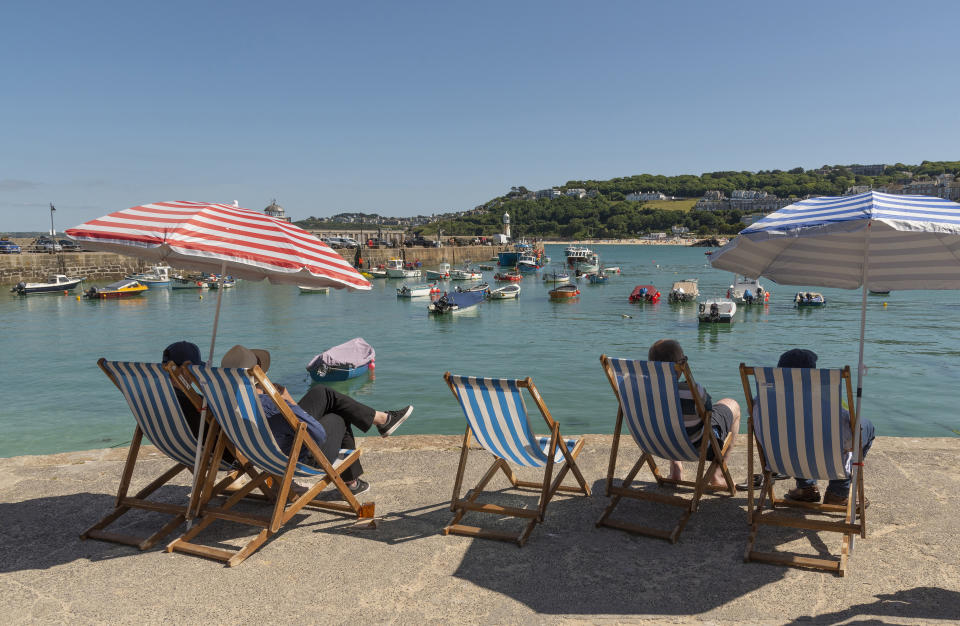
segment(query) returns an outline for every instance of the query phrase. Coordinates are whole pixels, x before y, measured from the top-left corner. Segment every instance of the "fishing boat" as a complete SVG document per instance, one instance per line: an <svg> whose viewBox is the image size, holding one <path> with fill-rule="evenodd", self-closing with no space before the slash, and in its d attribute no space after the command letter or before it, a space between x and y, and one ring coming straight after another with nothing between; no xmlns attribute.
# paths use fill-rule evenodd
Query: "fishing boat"
<svg viewBox="0 0 960 626"><path fill-rule="evenodd" d="M135 296L139 295L148 290L147 286L135 280L128 279L124 279L102 287L92 287L84 293L84 297L90 299L111 299Z"/></svg>
<svg viewBox="0 0 960 626"><path fill-rule="evenodd" d="M479 280L483 278L482 272L474 271L467 267L460 269L450 269L450 280Z"/></svg>
<svg viewBox="0 0 960 626"><path fill-rule="evenodd" d="M422 275L420 269L406 268L402 259L389 259L386 266L386 275L390 278L418 278Z"/></svg>
<svg viewBox="0 0 960 626"><path fill-rule="evenodd" d="M584 259L577 260L573 265L578 275L584 275L598 272L600 267L598 255L592 254Z"/></svg>
<svg viewBox="0 0 960 626"><path fill-rule="evenodd" d="M571 279L568 273L564 271L555 271L543 274L543 280L546 282L562 283L567 282Z"/></svg>
<svg viewBox="0 0 960 626"><path fill-rule="evenodd" d="M56 274L48 276L45 282L28 283L21 281L9 290L19 295L24 295L42 293L59 293L74 289L84 278L75 278L60 274Z"/></svg>
<svg viewBox="0 0 960 626"><path fill-rule="evenodd" d="M607 274L620 274L622 269L618 266L606 266L601 269L601 271Z"/></svg>
<svg viewBox="0 0 960 626"><path fill-rule="evenodd" d="M520 259L521 255L528 253L532 250L532 246L524 241L515 243L511 249L505 250L498 253L497 258L498 264L502 267L515 267Z"/></svg>
<svg viewBox="0 0 960 626"><path fill-rule="evenodd" d="M531 254L522 254L518 260L516 266L520 272L534 272L540 269L540 265L536 256Z"/></svg>
<svg viewBox="0 0 960 626"><path fill-rule="evenodd" d="M176 275L171 277L170 285L171 289L208 289L209 287L206 281L203 277L195 276Z"/></svg>
<svg viewBox="0 0 960 626"><path fill-rule="evenodd" d="M516 271L511 272L499 272L494 275L494 280L502 282L519 282L523 279L523 275Z"/></svg>
<svg viewBox="0 0 960 626"><path fill-rule="evenodd" d="M591 256L595 256L592 250L586 247L577 245L570 245L565 250L565 257L568 267L575 268L577 263L588 260Z"/></svg>
<svg viewBox="0 0 960 626"><path fill-rule="evenodd" d="M737 304L733 300L725 298L711 298L699 303L698 310L698 319L700 323L724 323L728 324L732 322L737 309Z"/></svg>
<svg viewBox="0 0 960 626"><path fill-rule="evenodd" d="M628 298L629 301L634 303L638 302L657 303L661 298L661 293L652 285L638 285L637 284Z"/></svg>
<svg viewBox="0 0 960 626"><path fill-rule="evenodd" d="M328 294L330 287L314 287L298 285L298 288L301 294Z"/></svg>
<svg viewBox="0 0 960 626"><path fill-rule="evenodd" d="M420 284L405 284L396 290L397 292L397 296L407 298L428 296L439 292L439 290L434 283L424 283Z"/></svg>
<svg viewBox="0 0 960 626"><path fill-rule="evenodd" d="M550 299L560 300L565 299L569 299L577 297L580 295L580 290L576 285L568 283L559 285L548 292Z"/></svg>
<svg viewBox="0 0 960 626"><path fill-rule="evenodd" d="M486 299L486 294L478 291L456 291L443 294L428 306L428 312L434 314L440 315L449 314L457 314L474 308Z"/></svg>
<svg viewBox="0 0 960 626"><path fill-rule="evenodd" d="M492 299L513 299L519 296L521 289L519 285L511 283L500 287L489 292L489 297Z"/></svg>
<svg viewBox="0 0 960 626"><path fill-rule="evenodd" d="M797 292L794 300L796 307L823 307L826 303L825 297L821 293L815 292Z"/></svg>
<svg viewBox="0 0 960 626"><path fill-rule="evenodd" d="M149 287L154 287L167 286L171 284L171 272L173 268L166 264L156 264L145 272L128 275L124 278L131 280L135 280Z"/></svg>
<svg viewBox="0 0 960 626"><path fill-rule="evenodd" d="M587 276L588 279L591 284L604 284L608 282L609 278L605 273L601 272L592 273Z"/></svg>
<svg viewBox="0 0 960 626"><path fill-rule="evenodd" d="M440 263L437 268L437 270L426 270L425 274L428 280L442 280L450 278L450 271L451 267L449 263Z"/></svg>
<svg viewBox="0 0 960 626"><path fill-rule="evenodd" d="M339 381L351 379L372 371L375 366L375 351L363 338L358 337L333 347L322 353L317 355L307 364L306 368L314 382L321 382Z"/></svg>
<svg viewBox="0 0 960 626"><path fill-rule="evenodd" d="M674 282L668 296L668 301L672 303L691 302L695 301L699 296L698 279L692 278Z"/></svg>
<svg viewBox="0 0 960 626"><path fill-rule="evenodd" d="M726 297L740 304L761 304L769 301L769 294L760 284L758 279L753 278L749 278L735 274L733 283L728 289Z"/></svg>

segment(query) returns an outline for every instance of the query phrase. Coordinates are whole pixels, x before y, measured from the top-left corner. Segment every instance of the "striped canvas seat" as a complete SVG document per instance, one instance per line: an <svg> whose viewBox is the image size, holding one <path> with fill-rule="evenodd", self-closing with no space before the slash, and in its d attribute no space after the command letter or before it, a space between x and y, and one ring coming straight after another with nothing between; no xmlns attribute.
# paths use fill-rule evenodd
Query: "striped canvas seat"
<svg viewBox="0 0 960 626"><path fill-rule="evenodd" d="M754 424L755 431L770 470L793 476L815 479L835 479L848 477L850 456L844 449L841 426L843 409L841 401L842 369L754 368L756 383L756 412Z"/></svg>
<svg viewBox="0 0 960 626"><path fill-rule="evenodd" d="M641 450L665 459L694 461L699 458L700 452L687 435L682 414L678 375L674 363L608 358L609 362L615 376L620 406L630 431Z"/></svg>
<svg viewBox="0 0 960 626"><path fill-rule="evenodd" d="M536 524L543 520L547 505L557 491L590 494L590 490L576 463L576 459L583 447L583 439L562 438L559 425L552 417L543 400L530 378L521 379L486 378L454 375L446 372L444 379L460 406L467 421L451 505L455 517L444 529L443 533L491 538L515 542L522 547ZM540 494L537 510L476 502L485 487L498 471L503 471L513 488L538 489ZM494 462L474 488L461 500L460 493L472 436L495 457ZM459 522L469 511L527 519L527 525L517 534L464 525ZM550 436L535 436L522 394L523 389L527 390L550 431ZM512 466L543 470L543 479L538 482L521 480L515 475ZM579 486L565 486L561 483L568 472L573 472ZM555 477L551 477L555 467L559 468Z"/></svg>
<svg viewBox="0 0 960 626"><path fill-rule="evenodd" d="M484 448L496 456L520 466L539 468L544 466L548 459L549 437L535 437L531 428L518 380L469 377L465 376L451 376L450 379L473 435ZM563 454L558 448L554 456L554 462L563 462ZM576 444L576 439L567 439L566 444L569 448Z"/></svg>

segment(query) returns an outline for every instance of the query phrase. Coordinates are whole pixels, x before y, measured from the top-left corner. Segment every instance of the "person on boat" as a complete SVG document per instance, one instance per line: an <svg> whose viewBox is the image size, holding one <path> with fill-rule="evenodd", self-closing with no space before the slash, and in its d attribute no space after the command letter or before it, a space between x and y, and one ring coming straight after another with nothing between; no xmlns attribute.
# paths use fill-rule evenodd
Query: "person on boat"
<svg viewBox="0 0 960 626"><path fill-rule="evenodd" d="M818 355L811 350L795 348L781 354L777 364L777 368L816 368ZM800 502L821 502L821 497L816 480L799 477L795 477L796 486L785 495L785 499ZM823 504L828 504L846 506L851 478L830 479L822 500ZM875 427L868 419L860 417L862 453L865 458L875 438ZM841 408L840 417L842 439L845 451L853 451L853 436L851 431L849 411ZM754 402L755 419L758 419L757 398ZM868 501L864 500L864 506L868 505Z"/></svg>
<svg viewBox="0 0 960 626"><path fill-rule="evenodd" d="M375 425L382 438L390 435L412 414L413 406L408 405L401 409L388 411L378 411L354 400L321 384L314 384L300 400L295 402L283 385L275 386L298 419L306 425L309 434L329 461L336 461L341 448L354 449L356 445L353 430L354 426L365 432ZM260 402L276 442L284 452L289 453L295 434L272 399L258 388ZM222 358L220 366L250 368L258 364L265 373L270 367L270 352L262 349L251 349L236 344ZM363 470L359 461L354 463L343 472L343 477L354 496L369 491L369 483L361 479ZM301 451L300 461L308 464L317 465L309 451L305 449Z"/></svg>
<svg viewBox="0 0 960 626"><path fill-rule="evenodd" d="M734 433L724 458L726 460L734 446L736 434L739 430L740 407L736 400L729 398L724 398L714 403L710 395L703 386L697 383L697 390L710 416L711 429L721 445L729 433ZM687 381L681 381L678 386L685 429L690 440L695 446L699 446L703 436L703 423L698 413ZM678 341L671 339L661 339L654 343L648 351L648 361L679 362L686 358ZM714 487L725 488L726 484L719 465L712 476L708 477L710 486ZM683 468L681 461L671 461L669 478L681 481ZM707 460L712 461L715 455L711 445L707 451Z"/></svg>

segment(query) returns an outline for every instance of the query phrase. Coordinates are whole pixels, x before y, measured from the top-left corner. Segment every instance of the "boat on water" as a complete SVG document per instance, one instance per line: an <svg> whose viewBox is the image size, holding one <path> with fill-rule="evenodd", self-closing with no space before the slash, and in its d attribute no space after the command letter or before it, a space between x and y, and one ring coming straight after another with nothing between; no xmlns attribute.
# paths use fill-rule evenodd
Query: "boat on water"
<svg viewBox="0 0 960 626"><path fill-rule="evenodd" d="M489 284L485 282L464 287L458 286L456 289L457 292L478 292L486 294L490 291Z"/></svg>
<svg viewBox="0 0 960 626"><path fill-rule="evenodd" d="M329 293L329 287L314 287L298 285L299 292L302 294L324 294Z"/></svg>
<svg viewBox="0 0 960 626"><path fill-rule="evenodd" d="M821 293L815 292L797 292L794 299L795 305L798 307L823 307L826 303L825 297Z"/></svg>
<svg viewBox="0 0 960 626"><path fill-rule="evenodd" d="M459 281L462 280L481 280L483 277L482 272L475 271L467 267L460 269L450 269L450 279Z"/></svg>
<svg viewBox="0 0 960 626"><path fill-rule="evenodd" d="M604 284L608 282L609 276L602 272L598 272L596 273L592 273L586 276L591 284Z"/></svg>
<svg viewBox="0 0 960 626"><path fill-rule="evenodd" d="M699 296L698 279L693 278L683 280L674 282L668 295L668 301L672 303L692 302L697 300Z"/></svg>
<svg viewBox="0 0 960 626"><path fill-rule="evenodd" d="M588 260L591 256L595 256L593 251L584 246L576 245L571 245L564 250L566 262L569 268L575 268L577 263Z"/></svg>
<svg viewBox="0 0 960 626"><path fill-rule="evenodd" d="M171 277L170 285L171 289L208 289L209 287L205 278L198 276L175 275Z"/></svg>
<svg viewBox="0 0 960 626"><path fill-rule="evenodd" d="M480 264L479 263L478 268L485 271L492 271L494 268L494 266L487 264Z"/></svg>
<svg viewBox="0 0 960 626"><path fill-rule="evenodd" d="M422 283L420 284L405 284L396 290L398 297L403 297L408 298L429 296L440 291L434 283Z"/></svg>
<svg viewBox="0 0 960 626"><path fill-rule="evenodd" d="M92 287L83 294L84 297L90 299L114 299L135 296L139 295L148 290L148 287L138 281L130 279L124 279L102 287Z"/></svg>
<svg viewBox="0 0 960 626"><path fill-rule="evenodd" d="M887 290L868 290L869 295L875 295L882 296L889 295L891 291Z"/></svg>
<svg viewBox="0 0 960 626"><path fill-rule="evenodd" d="M478 291L456 291L445 293L432 303L428 305L428 312L434 314L440 315L451 314L457 314L474 308L486 299L486 293Z"/></svg>
<svg viewBox="0 0 960 626"><path fill-rule="evenodd" d="M600 268L599 258L597 254L591 253L587 258L576 260L573 265L577 275L584 275L598 272Z"/></svg>
<svg viewBox="0 0 960 626"><path fill-rule="evenodd" d="M9 290L19 295L24 295L42 293L59 293L73 289L82 282L83 278L69 277L62 274L55 274L47 277L46 281L29 283L21 281Z"/></svg>
<svg viewBox="0 0 960 626"><path fill-rule="evenodd" d="M753 278L749 278L735 274L733 283L728 289L726 297L740 304L761 304L769 301L769 294L760 284L758 279Z"/></svg>
<svg viewBox="0 0 960 626"><path fill-rule="evenodd" d="M698 319L700 323L732 323L737 309L737 303L730 299L726 298L710 298L698 304Z"/></svg>
<svg viewBox="0 0 960 626"><path fill-rule="evenodd" d="M173 268L166 264L155 264L147 271L126 276L125 278L131 280L135 280L150 287L154 287L167 286L171 284L172 272Z"/></svg>
<svg viewBox="0 0 960 626"><path fill-rule="evenodd" d="M211 275L206 281L208 289L216 290L222 287L225 289L235 287L238 281L232 276L226 276L221 280L219 276Z"/></svg>
<svg viewBox="0 0 960 626"><path fill-rule="evenodd" d="M388 276L386 269L380 268L369 268L363 272L368 278L387 278Z"/></svg>
<svg viewBox="0 0 960 626"><path fill-rule="evenodd" d="M426 270L425 272L427 280L442 280L450 278L450 271L451 267L449 263L440 263L436 270Z"/></svg>
<svg viewBox="0 0 960 626"><path fill-rule="evenodd" d="M521 241L514 244L512 248L499 252L497 256L497 262L502 267L515 267L523 254L527 254L533 249L531 245L524 241Z"/></svg>
<svg viewBox="0 0 960 626"><path fill-rule="evenodd" d="M362 338L358 337L333 347L317 355L307 364L306 368L314 382L321 382L339 381L351 379L372 371L375 367L375 350Z"/></svg>
<svg viewBox="0 0 960 626"><path fill-rule="evenodd" d="M499 272L494 275L494 280L502 282L520 282L523 278L523 274L516 271L511 272Z"/></svg>
<svg viewBox="0 0 960 626"><path fill-rule="evenodd" d="M563 271L555 271L543 274L543 280L546 282L562 283L570 281L570 276L567 272Z"/></svg>
<svg viewBox="0 0 960 626"><path fill-rule="evenodd" d="M511 283L492 290L488 293L491 299L511 299L516 298L520 295L521 288L519 285Z"/></svg>
<svg viewBox="0 0 960 626"><path fill-rule="evenodd" d="M640 302L657 303L661 298L661 293L652 285L636 285L628 298L629 302Z"/></svg>
<svg viewBox="0 0 960 626"><path fill-rule="evenodd" d="M536 256L531 254L522 254L518 260L516 266L519 271L528 273L538 271L541 266Z"/></svg>
<svg viewBox="0 0 960 626"><path fill-rule="evenodd" d="M618 266L607 266L601 268L601 271L607 274L620 274L622 269Z"/></svg>
<svg viewBox="0 0 960 626"><path fill-rule="evenodd" d="M575 284L565 283L558 286L548 292L550 299L559 300L575 298L580 295L580 290Z"/></svg>
<svg viewBox="0 0 960 626"><path fill-rule="evenodd" d="M386 275L390 278L418 278L422 275L420 269L406 268L402 259L389 259L386 266Z"/></svg>

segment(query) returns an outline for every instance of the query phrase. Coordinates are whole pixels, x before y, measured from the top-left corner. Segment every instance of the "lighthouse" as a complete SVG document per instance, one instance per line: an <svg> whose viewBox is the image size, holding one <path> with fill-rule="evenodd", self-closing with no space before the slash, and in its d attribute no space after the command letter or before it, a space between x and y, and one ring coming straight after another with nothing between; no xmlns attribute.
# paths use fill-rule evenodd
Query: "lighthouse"
<svg viewBox="0 0 960 626"><path fill-rule="evenodd" d="M510 232L510 218L509 213L505 212L502 219L504 227L504 235L509 239L511 235Z"/></svg>

